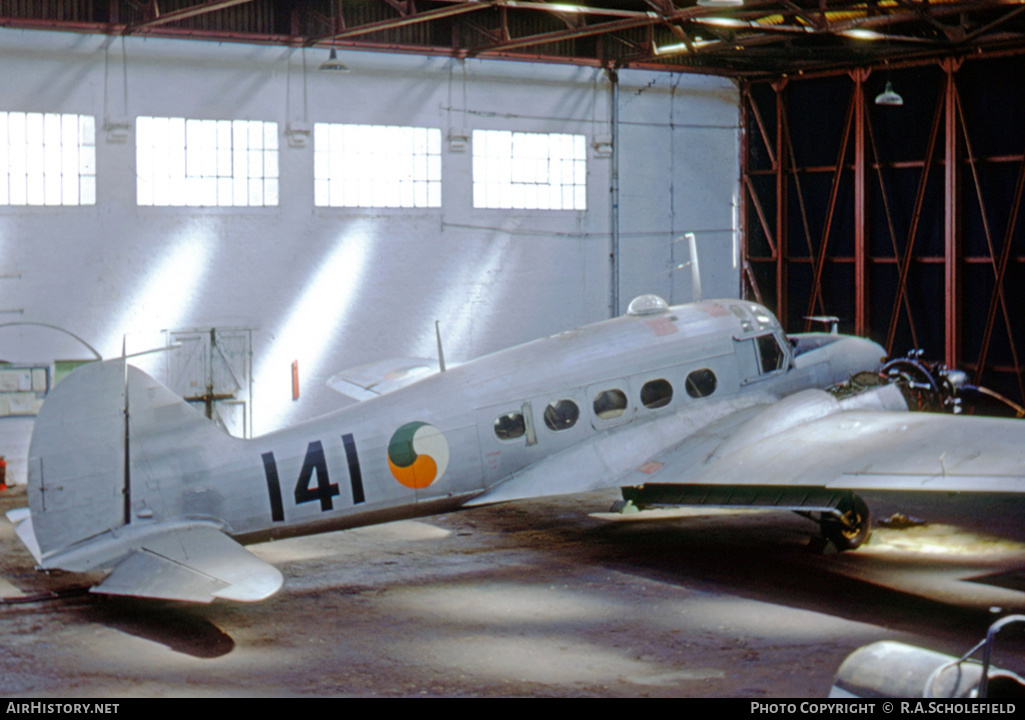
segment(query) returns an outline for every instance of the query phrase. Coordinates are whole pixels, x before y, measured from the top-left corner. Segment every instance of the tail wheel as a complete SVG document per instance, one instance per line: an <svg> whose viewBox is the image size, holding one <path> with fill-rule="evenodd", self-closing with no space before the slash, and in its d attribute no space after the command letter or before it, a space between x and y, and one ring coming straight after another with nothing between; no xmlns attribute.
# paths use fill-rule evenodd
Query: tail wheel
<svg viewBox="0 0 1025 720"><path fill-rule="evenodd" d="M858 548L868 540L871 529L871 518L869 508L862 498L855 494L851 493L843 497L837 507L840 515L829 515L822 519L821 527L823 536L834 544L838 550L852 550Z"/></svg>

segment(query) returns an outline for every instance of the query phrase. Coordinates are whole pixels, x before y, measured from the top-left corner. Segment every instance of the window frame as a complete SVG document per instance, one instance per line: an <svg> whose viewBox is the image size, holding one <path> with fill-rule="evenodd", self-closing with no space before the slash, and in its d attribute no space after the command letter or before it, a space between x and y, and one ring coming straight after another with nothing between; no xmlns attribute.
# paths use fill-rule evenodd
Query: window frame
<svg viewBox="0 0 1025 720"><path fill-rule="evenodd" d="M545 426L552 432L557 433L572 429L578 425L581 416L580 407L576 400L569 397L559 397L546 404L545 408L542 412ZM557 419L564 423L558 427L554 427L553 420L548 413L550 409L557 413L556 406L565 404L566 402L574 409L575 413L570 421L566 421L563 416L559 416Z"/></svg>
<svg viewBox="0 0 1025 720"><path fill-rule="evenodd" d="M598 394L592 394L592 411L596 420L603 421L610 421L619 419L629 410L630 406L629 398L626 392L614 386L598 391ZM600 398L611 398L614 400L622 399L622 406L617 404L609 407L609 409L599 412L598 407L598 403Z"/></svg>
<svg viewBox="0 0 1025 720"><path fill-rule="evenodd" d="M442 139L441 128L413 126L314 122L314 206L322 208L375 209L437 209L442 207L443 193Z"/></svg>
<svg viewBox="0 0 1025 720"><path fill-rule="evenodd" d="M710 397L718 390L718 378L714 370L708 367L704 367L695 369L687 373L685 380L685 388L688 395L695 400L699 400ZM699 373L707 373L707 377L711 377L711 388L706 393L704 390L705 383L699 385L691 379Z"/></svg>
<svg viewBox="0 0 1025 720"><path fill-rule="evenodd" d="M277 121L233 120L154 116L139 116L135 118L136 204L141 207L280 207L280 141Z"/></svg>
<svg viewBox="0 0 1025 720"><path fill-rule="evenodd" d="M492 427L494 435L500 442L507 443L516 442L527 435L527 422L524 416L522 409L516 409L508 412L502 413L495 418ZM504 419L518 417L522 429L518 434L504 437L499 434L499 423Z"/></svg>
<svg viewBox="0 0 1025 720"><path fill-rule="evenodd" d="M657 410L669 406L672 402L675 395L675 389L672 383L665 376L648 380L643 383L640 389L638 398L642 406L649 410ZM644 400L644 396L646 388L656 383L664 383L668 390L668 395L660 396L655 402L658 404L650 404Z"/></svg>
<svg viewBox="0 0 1025 720"><path fill-rule="evenodd" d="M97 197L96 116L74 113L52 113L17 111L0 111L0 207L70 207L95 206Z"/></svg>
<svg viewBox="0 0 1025 720"><path fill-rule="evenodd" d="M542 211L586 211L588 162L586 135L574 133L553 133L490 129L474 129L472 135L472 204L475 209L492 209Z"/></svg>
<svg viewBox="0 0 1025 720"><path fill-rule="evenodd" d="M769 332L754 336L755 346L758 354L759 368L759 375L766 376L783 371L787 365L787 353L784 347L780 342L775 332ZM768 367L766 362L770 360L769 354L764 351L764 345L770 341L776 352L776 363L774 367Z"/></svg>

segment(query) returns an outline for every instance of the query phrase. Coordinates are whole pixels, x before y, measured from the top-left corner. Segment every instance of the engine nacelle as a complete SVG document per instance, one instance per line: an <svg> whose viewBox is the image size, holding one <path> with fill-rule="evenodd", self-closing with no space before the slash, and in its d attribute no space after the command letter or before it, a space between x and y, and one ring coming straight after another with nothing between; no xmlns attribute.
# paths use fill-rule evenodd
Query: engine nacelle
<svg viewBox="0 0 1025 720"><path fill-rule="evenodd" d="M868 371L857 373L848 380L827 390L843 404L851 403L846 409L863 408L856 399L868 395L879 395L882 387L893 387L899 390L907 409L914 412L960 413L962 409L962 396L966 390L978 390L969 385L967 374L959 370L946 368L943 364L922 359L920 351L914 351L904 358L893 359L886 363L879 372ZM869 402L863 409L896 409L888 406L880 408Z"/></svg>

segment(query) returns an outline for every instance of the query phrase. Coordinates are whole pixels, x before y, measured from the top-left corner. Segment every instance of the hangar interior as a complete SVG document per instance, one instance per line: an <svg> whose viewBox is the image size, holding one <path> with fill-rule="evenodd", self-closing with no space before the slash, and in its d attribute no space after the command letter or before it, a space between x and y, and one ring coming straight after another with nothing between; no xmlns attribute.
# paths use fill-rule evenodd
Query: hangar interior
<svg viewBox="0 0 1025 720"><path fill-rule="evenodd" d="M3 443L16 482L31 414L50 385L77 362L177 344L183 332L242 334L231 350L243 359L219 407L233 433L252 437L320 414L346 401L320 391L333 372L384 357L436 355L435 319L450 358L463 360L622 312L632 296L654 291L675 304L692 298L685 233L697 234L705 297L749 297L767 302L789 330L807 329L809 315L837 315L844 330L873 337L896 355L916 347L1022 402L1022 311L1007 296L1021 265L1022 104L1016 91L1022 57L1020 7L1002 2L611 2L554 8L523 2L440 3L221 1L22 3L1 3L8 153L0 245L0 358L19 370L6 376L0 407L12 428ZM367 173L389 163L374 157L418 134L423 178L391 197L329 183L330 167L358 161ZM510 151L514 132L522 147L566 141L565 178L541 178L534 160L518 159L518 197L487 189L484 155ZM209 341L137 361L172 386L212 388ZM902 89L900 107L871 102L886 87ZM357 160L326 150L331 136L339 154L363 145ZM190 190L170 179L179 171L189 176Z"/></svg>
<svg viewBox="0 0 1025 720"><path fill-rule="evenodd" d="M1025 313L1017 291L1025 262L1021 201L1025 180L1025 106L1020 89L1025 52L1025 4L993 0L613 0L568 4L507 0L82 0L37 3L0 0L0 409L0 454L8 458L8 482L23 483L32 417L54 383L81 362L141 352L135 362L200 405L214 403L235 435L258 436L315 417L348 402L324 387L335 371L392 356L435 357L437 320L448 360L457 362L622 313L633 296L654 292L677 304L693 298L686 234L697 236L704 297L746 297L766 303L789 331L806 330L811 315L838 315L841 330L874 338L896 355L916 347L1022 404ZM516 190L499 185L495 166L513 168ZM404 161L416 167L403 186L389 169ZM364 175L347 183L335 170L356 164Z"/></svg>
<svg viewBox="0 0 1025 720"><path fill-rule="evenodd" d="M54 362L118 356L126 337L128 354L166 345L171 332L200 328L248 329L252 338L252 421L246 435L265 433L331 410L345 400L325 388L332 373L385 357L436 357L435 320L439 321L447 358L457 362L616 314L637 294L655 291L676 302L690 299L690 275L673 269L688 259L682 233L696 232L708 254L702 267L706 294L736 295L736 165L738 92L726 78L623 70L614 89L602 68L346 51L347 73L317 70L329 53L311 48L17 29L0 30L5 79L5 132L42 136L47 153L71 124L89 128L80 152L91 157L77 197L46 186L33 196L34 171L50 161L49 156L5 177L2 229L2 359L17 367L52 367ZM423 133L430 197L346 199L339 189L318 197L316 143L330 135L330 126ZM264 194L185 196L167 182L175 156L159 138L144 158L138 142L140 123L200 131L199 120L213 131L244 127L260 156ZM567 174L555 209L547 197L483 208L474 196L474 140L488 131L508 148L510 135L570 140ZM624 247L613 289L609 255L613 211ZM154 193L144 199L139 163L161 163ZM616 205L612 199L613 136L621 157ZM165 378L166 356L139 358ZM297 362L302 391L293 401L291 363ZM396 140L366 135L374 143L385 154ZM29 389L15 377L10 390L21 393Z"/></svg>

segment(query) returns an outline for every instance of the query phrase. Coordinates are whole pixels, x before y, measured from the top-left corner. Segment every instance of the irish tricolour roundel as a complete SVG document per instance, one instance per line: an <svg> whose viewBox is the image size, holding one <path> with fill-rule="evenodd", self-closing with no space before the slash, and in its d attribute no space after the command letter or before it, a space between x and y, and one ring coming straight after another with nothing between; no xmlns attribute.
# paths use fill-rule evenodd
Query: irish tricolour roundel
<svg viewBox="0 0 1025 720"><path fill-rule="evenodd" d="M446 438L438 429L424 422L410 422L399 428L392 437L388 449L388 460L390 469L394 477L403 485L412 489L426 488L441 477L446 470L449 458L449 448Z"/></svg>

